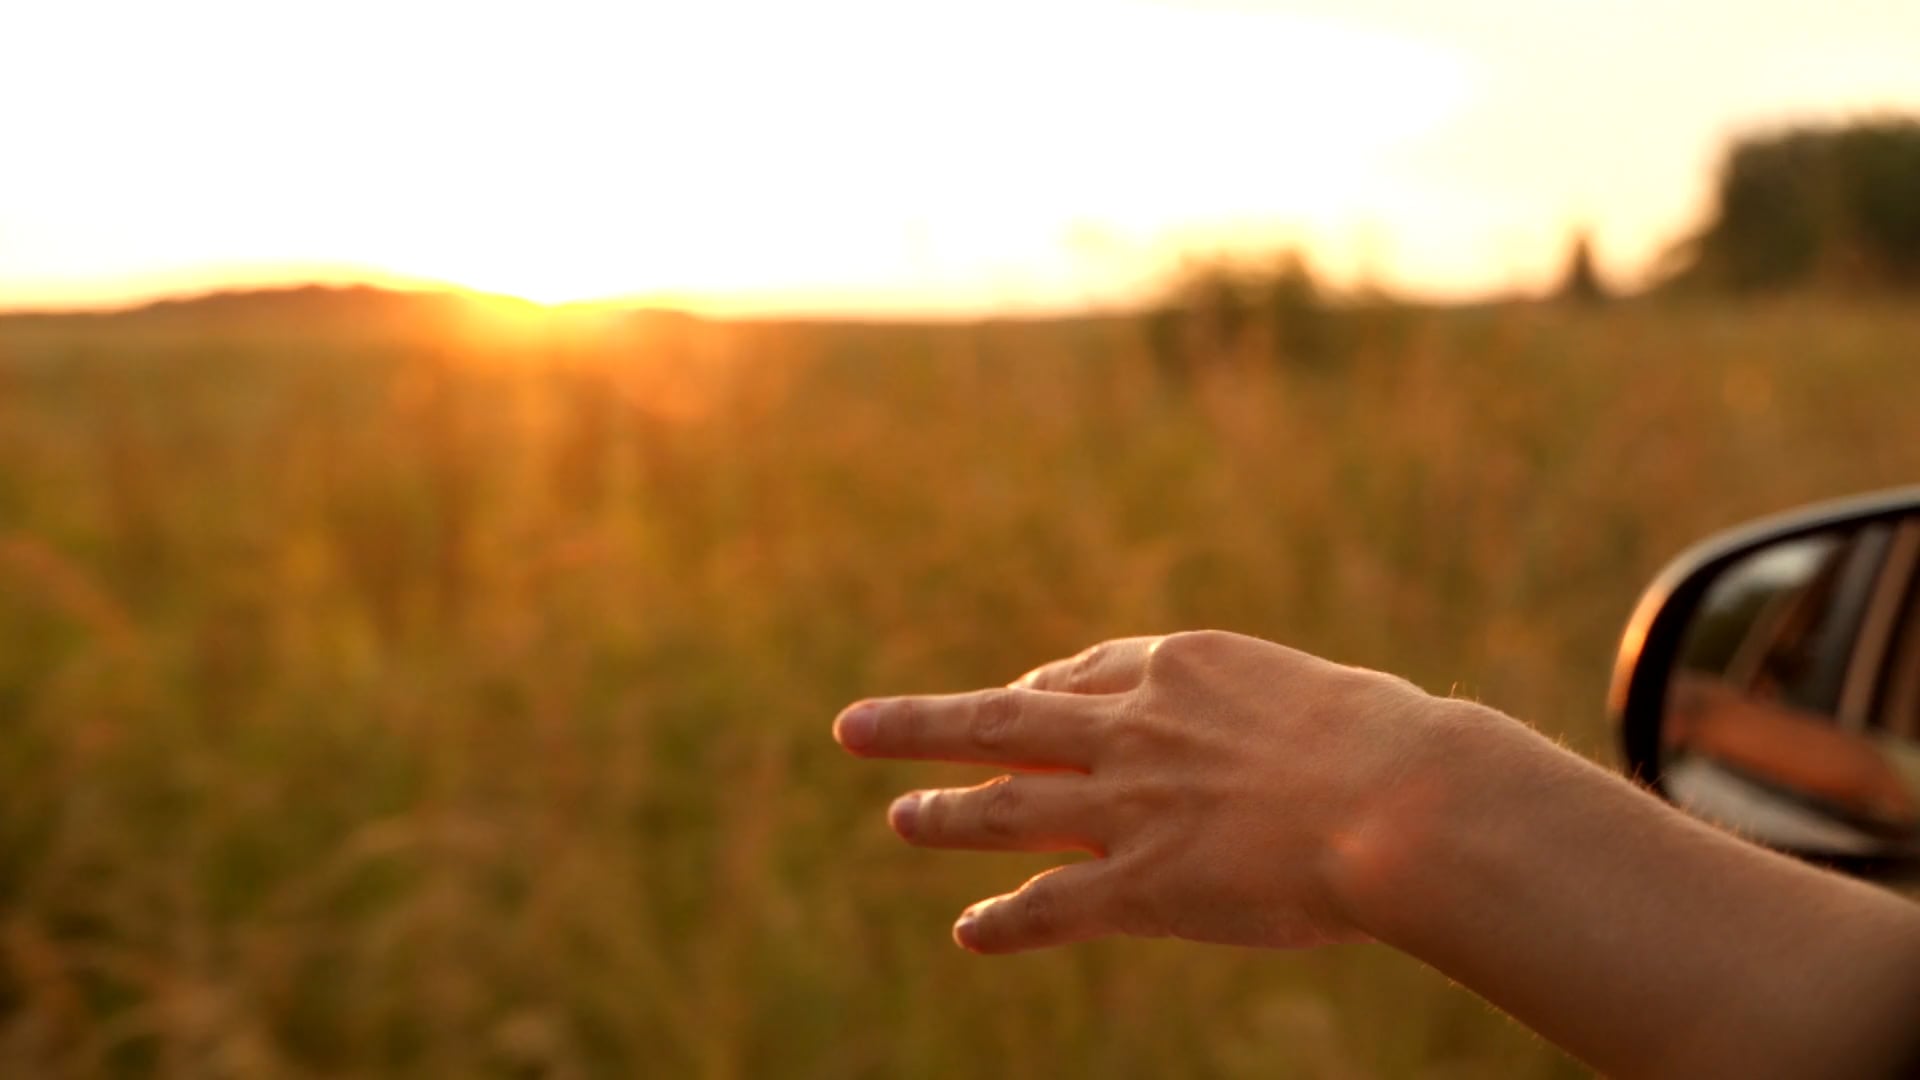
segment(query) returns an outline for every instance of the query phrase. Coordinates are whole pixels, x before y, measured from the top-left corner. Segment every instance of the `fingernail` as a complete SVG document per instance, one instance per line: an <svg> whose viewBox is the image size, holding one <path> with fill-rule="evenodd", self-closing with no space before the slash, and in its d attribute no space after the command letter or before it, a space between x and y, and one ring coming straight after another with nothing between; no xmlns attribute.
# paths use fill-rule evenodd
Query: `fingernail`
<svg viewBox="0 0 1920 1080"><path fill-rule="evenodd" d="M843 714L835 725L835 734L840 744L849 749L861 749L871 744L876 729L878 706L873 702L862 702Z"/></svg>
<svg viewBox="0 0 1920 1080"><path fill-rule="evenodd" d="M971 952L979 952L978 942L972 938L978 923L978 910L970 909L963 913L954 926L952 933L953 939L958 946Z"/></svg>
<svg viewBox="0 0 1920 1080"><path fill-rule="evenodd" d="M920 797L917 793L910 793L897 798L889 808L888 816L891 826L904 838L910 839L913 837Z"/></svg>

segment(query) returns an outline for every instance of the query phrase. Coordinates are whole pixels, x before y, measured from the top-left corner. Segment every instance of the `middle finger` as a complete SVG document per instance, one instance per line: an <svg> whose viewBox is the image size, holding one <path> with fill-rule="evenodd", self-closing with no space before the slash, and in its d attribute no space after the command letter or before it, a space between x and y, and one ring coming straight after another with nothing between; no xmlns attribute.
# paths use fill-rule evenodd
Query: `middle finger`
<svg viewBox="0 0 1920 1080"><path fill-rule="evenodd" d="M1087 770L1093 759L1098 726L1109 704L1109 698L1002 687L968 693L869 700L851 707L835 721L835 736L850 752L872 757L972 762L1032 768Z"/></svg>

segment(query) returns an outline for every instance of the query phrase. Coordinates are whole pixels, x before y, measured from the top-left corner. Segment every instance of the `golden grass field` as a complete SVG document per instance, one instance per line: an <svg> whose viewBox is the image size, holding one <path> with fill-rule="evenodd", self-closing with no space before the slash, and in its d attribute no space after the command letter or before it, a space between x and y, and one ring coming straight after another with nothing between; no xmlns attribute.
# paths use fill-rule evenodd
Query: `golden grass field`
<svg viewBox="0 0 1920 1080"><path fill-rule="evenodd" d="M148 316L0 322L0 1074L587 1076L1570 1076L1580 1069L1440 976L1375 946L1280 955L1132 940L988 961L955 950L946 929L961 907L1049 864L1044 858L919 852L894 840L881 815L893 792L978 773L846 759L827 736L832 715L856 696L992 685L1107 636L1211 625L1257 634L1487 701L1611 761L1601 704L1616 637L1642 584L1670 555L1708 531L1807 500L1920 479L1920 309L1796 300L1761 306L1506 307L1402 313L1396 329L1334 364L1219 363L1182 389L1159 381L1135 319L927 326L399 320L370 324Z"/></svg>

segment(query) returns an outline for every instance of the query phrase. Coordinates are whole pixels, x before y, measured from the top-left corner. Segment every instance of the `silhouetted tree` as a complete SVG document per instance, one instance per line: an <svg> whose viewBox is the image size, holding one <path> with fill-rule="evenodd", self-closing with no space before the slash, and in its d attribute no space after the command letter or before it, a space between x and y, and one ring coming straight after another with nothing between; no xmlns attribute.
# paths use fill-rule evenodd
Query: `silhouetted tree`
<svg viewBox="0 0 1920 1080"><path fill-rule="evenodd" d="M1607 300L1608 293L1601 281L1594 263L1589 235L1583 231L1575 236L1567 267L1557 293L1560 299L1574 303L1591 304Z"/></svg>

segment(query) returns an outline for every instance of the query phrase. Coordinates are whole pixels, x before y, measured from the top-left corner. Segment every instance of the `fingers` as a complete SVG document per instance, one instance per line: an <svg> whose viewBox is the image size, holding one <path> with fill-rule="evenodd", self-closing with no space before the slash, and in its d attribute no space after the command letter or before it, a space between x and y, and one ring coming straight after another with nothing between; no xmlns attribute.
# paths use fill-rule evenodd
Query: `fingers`
<svg viewBox="0 0 1920 1080"><path fill-rule="evenodd" d="M1143 678L1147 660L1157 635L1116 639L1097 644L1073 657L1048 663L1029 672L1012 685L1023 688L1071 694L1105 694L1126 692L1137 686Z"/></svg>
<svg viewBox="0 0 1920 1080"><path fill-rule="evenodd" d="M895 698L861 702L839 715L834 726L835 737L845 748L862 756L985 763L1023 767L1086 770L1093 758L1098 727L1105 705L1104 699L1009 688L950 695Z"/></svg>
<svg viewBox="0 0 1920 1080"><path fill-rule="evenodd" d="M1066 774L1044 774L1000 778L972 788L916 792L900 797L889 810L889 821L905 840L920 846L982 850L1040 851L1080 850L1101 853L1099 820L1088 796L1088 778Z"/></svg>
<svg viewBox="0 0 1920 1080"><path fill-rule="evenodd" d="M952 931L956 943L976 953L1009 953L1088 940L1117 932L1120 928L1111 920L1112 893L1105 880L1111 869L1107 859L1094 859L1052 869L1031 879L1017 891L973 905L961 917Z"/></svg>

